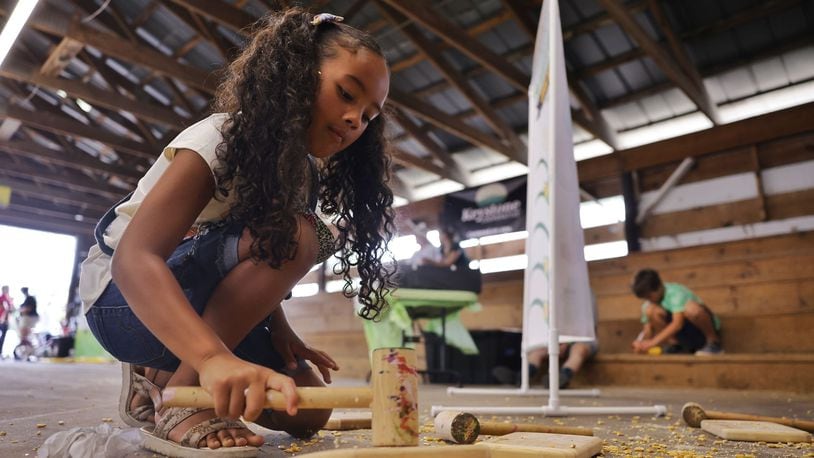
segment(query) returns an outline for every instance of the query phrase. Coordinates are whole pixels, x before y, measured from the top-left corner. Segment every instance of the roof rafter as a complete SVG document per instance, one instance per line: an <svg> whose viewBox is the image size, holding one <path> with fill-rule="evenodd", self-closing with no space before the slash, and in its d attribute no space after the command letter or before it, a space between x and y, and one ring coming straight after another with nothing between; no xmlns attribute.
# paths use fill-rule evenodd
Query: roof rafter
<svg viewBox="0 0 814 458"><path fill-rule="evenodd" d="M34 66L10 55L0 70L0 76L15 80L49 88L55 91L62 90L74 97L80 98L90 103L116 110L126 107L133 115L148 121L155 122L172 127L179 127L186 124L185 120L171 110L136 100L131 100L117 93L100 89L77 80L50 77L40 74Z"/></svg>
<svg viewBox="0 0 814 458"><path fill-rule="evenodd" d="M408 2L404 0L379 0L394 8L398 11L432 32L450 45L469 57L502 77L516 89L524 92L528 90L530 78L513 65L478 41L471 39L465 30L461 29L458 25L439 14L433 12L432 3L428 0L412 0Z"/></svg>
<svg viewBox="0 0 814 458"><path fill-rule="evenodd" d="M434 50L432 43L422 35L421 31L414 25L409 23L400 29L413 43L416 48L428 58L430 62L434 65L451 85L461 92L474 108L485 120L507 143L515 153L508 158L522 163L526 163L526 146L509 125L501 119L487 101L480 96L465 79L462 74L443 58L441 54ZM384 3L376 3L383 15L395 24L405 21L405 17Z"/></svg>
<svg viewBox="0 0 814 458"><path fill-rule="evenodd" d="M433 106L429 104L416 99L410 95L402 93L394 88L390 89L389 102L400 108L410 112L414 115L448 132L473 144L487 148L511 158L512 154L510 148L495 138L457 120Z"/></svg>
<svg viewBox="0 0 814 458"><path fill-rule="evenodd" d="M216 91L216 82L207 71L178 62L172 58L152 49L118 37L110 33L101 31L77 21L73 21L56 8L39 8L33 13L27 24L32 28L59 37L68 37L96 48L104 54L137 64L156 72L172 77L212 94ZM14 3L10 0L0 0L0 14L8 16Z"/></svg>
<svg viewBox="0 0 814 458"><path fill-rule="evenodd" d="M407 166L407 165L415 167L437 175L442 178L448 179L452 179L449 172L435 164L430 160L419 157L397 148L393 148L393 161L399 164Z"/></svg>
<svg viewBox="0 0 814 458"><path fill-rule="evenodd" d="M443 163L449 169L447 178L457 181L465 185L469 185L469 180L466 173L452 158L449 152L446 151L439 145L425 132L402 111L395 107L395 121L411 136L417 141L434 157Z"/></svg>
<svg viewBox="0 0 814 458"><path fill-rule="evenodd" d="M712 24L677 34L677 38L685 41L702 35L713 34L727 30L739 25L750 22L774 13L779 12L798 4L800 0L774 0L765 2L757 2L754 8L747 9L718 21ZM580 79L586 78L604 71L641 58L647 55L642 48L635 48L630 50L576 71L576 76ZM634 12L639 10L631 10Z"/></svg>
<svg viewBox="0 0 814 458"><path fill-rule="evenodd" d="M778 56L786 52L802 48L814 44L814 36L805 33L794 37L778 45L769 46L758 52L751 55L746 58L740 57L730 61L707 68L702 68L699 70L702 78L717 75L737 68L746 65L750 62L771 57ZM602 109L610 108L622 105L652 95L671 89L675 86L670 81L665 81L653 85L630 93L601 102L598 106Z"/></svg>
<svg viewBox="0 0 814 458"><path fill-rule="evenodd" d="M191 11L232 30L242 35L246 35L249 27L258 19L250 14L230 4L220 0L169 0L176 4L184 7Z"/></svg>
<svg viewBox="0 0 814 458"><path fill-rule="evenodd" d="M678 67L675 61L642 27L619 0L598 0L624 31L634 40L665 74L671 80L680 88L713 123L717 125L721 123L719 114L715 105L712 101L703 85L698 85Z"/></svg>
<svg viewBox="0 0 814 458"><path fill-rule="evenodd" d="M103 143L117 150L128 153L134 156L149 160L155 158L156 152L149 146L121 138L114 134L91 127L66 116L59 116L54 114L42 112L33 112L17 106L0 107L0 117L7 117L16 119L27 125L62 135L77 136Z"/></svg>

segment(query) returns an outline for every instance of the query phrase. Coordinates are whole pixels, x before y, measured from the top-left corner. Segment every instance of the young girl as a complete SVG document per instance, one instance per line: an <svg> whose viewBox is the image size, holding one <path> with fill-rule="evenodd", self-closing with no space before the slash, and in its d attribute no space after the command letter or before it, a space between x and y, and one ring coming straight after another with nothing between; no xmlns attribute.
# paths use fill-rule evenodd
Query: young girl
<svg viewBox="0 0 814 458"><path fill-rule="evenodd" d="M365 319L378 316L393 273L380 261L394 230L391 192L387 187L389 159L385 152L383 105L389 88L389 71L381 49L369 35L339 22L341 18L293 9L261 20L249 45L231 65L216 97L216 113L185 130L171 141L131 195L108 212L97 227L97 243L83 264L80 289L89 325L97 339L114 356L127 364L122 406L129 424L155 422L145 445L159 452L179 456L185 453L177 445L255 453L264 440L235 419L239 417L300 436L310 435L324 424L331 411L298 411L294 386L323 385L304 360L311 360L328 384L337 365L326 353L305 345L288 325L280 303L312 266L339 251L337 271L349 282L353 265L362 281L358 291ZM161 408L159 387L201 384L214 398L215 409ZM284 392L288 412L263 411L264 393L269 388ZM337 238L314 213L317 197L322 212L333 217Z"/></svg>

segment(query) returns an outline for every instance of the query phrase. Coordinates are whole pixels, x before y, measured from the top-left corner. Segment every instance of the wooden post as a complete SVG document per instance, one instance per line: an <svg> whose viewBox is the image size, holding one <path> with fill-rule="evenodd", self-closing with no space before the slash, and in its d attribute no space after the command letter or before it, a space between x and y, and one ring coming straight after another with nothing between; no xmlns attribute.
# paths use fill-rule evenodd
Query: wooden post
<svg viewBox="0 0 814 458"><path fill-rule="evenodd" d="M638 224L635 222L638 214L638 205L635 186L632 172L624 172L621 177L622 189L622 193L625 205L626 212L625 225L625 236L628 246L628 252L639 252L641 248L639 237L640 233Z"/></svg>
<svg viewBox="0 0 814 458"><path fill-rule="evenodd" d="M372 438L374 446L418 446L419 431L418 410L418 375L416 369L416 358L414 350L403 348L380 348L374 350L372 361L372 383L373 401L371 406L373 415Z"/></svg>

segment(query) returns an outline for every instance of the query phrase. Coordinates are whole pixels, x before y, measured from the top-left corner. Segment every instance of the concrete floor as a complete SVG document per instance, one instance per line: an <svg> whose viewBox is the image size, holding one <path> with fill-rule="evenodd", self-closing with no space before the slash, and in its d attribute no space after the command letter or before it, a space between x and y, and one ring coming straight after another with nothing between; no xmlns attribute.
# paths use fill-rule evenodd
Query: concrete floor
<svg viewBox="0 0 814 458"><path fill-rule="evenodd" d="M702 431L686 427L677 415L685 401L696 401L708 409L811 419L814 415L814 393L803 395L778 392L750 392L698 389L606 388L600 398L563 398L563 404L573 406L650 405L656 403L667 405L670 413L667 417L658 418L623 416L587 416L563 418L515 417L512 421L535 422L551 425L569 425L591 427L604 443L604 456L789 456L814 456L813 444L775 444L723 441ZM51 434L74 427L99 425L105 423L124 427L117 415L117 402L120 380L119 367L113 364L60 364L11 362L7 360L0 363L0 457L36 456L38 448ZM365 447L370 437L369 431L322 432L319 437L309 443L296 440L283 433L263 430L267 442L259 456L290 456L337 448ZM433 404L480 405L542 405L548 401L544 398L490 397L457 396L449 399L445 394L445 387L437 385L422 385L420 391L422 407L421 423L429 426L429 407ZM422 426L422 446L449 446L436 440L431 428ZM344 385L361 384L355 381L345 380L337 383ZM152 456L150 452L144 451L134 456Z"/></svg>

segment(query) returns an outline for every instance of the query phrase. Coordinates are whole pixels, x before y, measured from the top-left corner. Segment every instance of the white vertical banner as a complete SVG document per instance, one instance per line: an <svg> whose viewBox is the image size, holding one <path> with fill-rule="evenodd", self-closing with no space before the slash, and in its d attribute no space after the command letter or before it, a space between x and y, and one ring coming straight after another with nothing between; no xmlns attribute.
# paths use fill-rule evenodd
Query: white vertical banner
<svg viewBox="0 0 814 458"><path fill-rule="evenodd" d="M527 202L527 231L526 250L528 257L524 286L523 351L548 346L550 331L556 328L560 342L588 341L594 339L594 321L587 267L584 257L584 241L579 214L580 195L573 150L568 83L566 77L560 18L557 0L544 0L536 40L531 83L529 90L529 140Z"/></svg>

